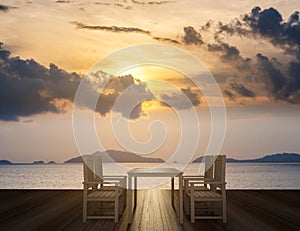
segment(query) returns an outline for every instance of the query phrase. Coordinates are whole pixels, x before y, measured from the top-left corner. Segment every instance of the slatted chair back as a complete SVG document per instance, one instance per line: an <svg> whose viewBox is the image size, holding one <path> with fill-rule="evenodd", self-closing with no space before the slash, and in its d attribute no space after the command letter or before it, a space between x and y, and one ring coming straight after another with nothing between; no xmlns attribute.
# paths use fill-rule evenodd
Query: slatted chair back
<svg viewBox="0 0 300 231"><path fill-rule="evenodd" d="M97 155L87 155L83 157L84 162L83 167L84 165L84 181L87 182L97 182L101 183L103 180L103 175L102 160L101 156ZM89 186L97 187L97 184L92 184Z"/></svg>
<svg viewBox="0 0 300 231"><path fill-rule="evenodd" d="M205 156L205 170L204 174L205 178L213 178L214 168L214 156L210 155L206 155L208 156Z"/></svg>
<svg viewBox="0 0 300 231"><path fill-rule="evenodd" d="M218 155L215 160L214 169L214 180L215 182L219 182L224 183L225 181L226 163L226 155ZM221 185L215 185L220 188L221 188Z"/></svg>

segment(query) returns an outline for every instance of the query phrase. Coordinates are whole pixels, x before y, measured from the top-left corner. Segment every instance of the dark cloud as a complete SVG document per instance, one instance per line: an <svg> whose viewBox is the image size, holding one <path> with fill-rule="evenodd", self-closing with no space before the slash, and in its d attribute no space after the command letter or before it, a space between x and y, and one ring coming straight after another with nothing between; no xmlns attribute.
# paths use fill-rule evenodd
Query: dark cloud
<svg viewBox="0 0 300 231"><path fill-rule="evenodd" d="M161 97L162 100L161 103L162 106L173 107L177 108L175 109L183 110L188 109L190 108L190 104L186 104L186 101L183 99L187 99L185 98L188 97L190 101L193 106L197 106L201 104L199 95L195 92L190 89L192 88L181 88L181 91L177 93L167 94L162 94ZM186 96L186 97L183 95L184 93Z"/></svg>
<svg viewBox="0 0 300 231"><path fill-rule="evenodd" d="M286 90L289 94L289 101L293 103L300 103L300 63L298 62L290 62L288 70L288 75L290 76L288 85L286 88Z"/></svg>
<svg viewBox="0 0 300 231"><path fill-rule="evenodd" d="M176 2L174 1L141 1L133 0L130 2L136 5L160 5L172 3ZM122 8L127 10L131 10L133 8L132 5L123 4L118 2L119 3L99 2L95 2L95 4L99 5L114 6ZM127 3L127 1L122 1L125 3Z"/></svg>
<svg viewBox="0 0 300 231"><path fill-rule="evenodd" d="M229 99L234 100L236 98L234 94L230 91L226 89L223 91L224 93Z"/></svg>
<svg viewBox="0 0 300 231"><path fill-rule="evenodd" d="M120 7L127 10L131 10L132 8L132 6L126 6L122 4L118 3L115 3L114 6Z"/></svg>
<svg viewBox="0 0 300 231"><path fill-rule="evenodd" d="M129 116L129 120L130 119L132 120L137 119L145 115L146 115L142 108L142 103L139 103L139 104L135 106L133 110L131 112Z"/></svg>
<svg viewBox="0 0 300 231"><path fill-rule="evenodd" d="M251 62L251 58L243 58L240 53L239 49L235 46L233 46L223 41L217 36L215 36L215 39L213 43L206 43L202 38L201 34L194 29L193 27L189 26L188 27L184 27L184 30L185 34L183 38L184 43L188 45L193 44L198 45L205 49L206 49L211 52L218 54L222 60L223 61L229 63L230 63L234 66L239 69L244 69L249 66ZM205 25L202 26L200 31L207 31L211 28L213 23L212 21L208 21ZM216 35L220 32L219 31L215 33L217 34Z"/></svg>
<svg viewBox="0 0 300 231"><path fill-rule="evenodd" d="M135 0L132 0L132 3L142 5L146 4L147 3Z"/></svg>
<svg viewBox="0 0 300 231"><path fill-rule="evenodd" d="M202 39L202 37L200 33L196 31L193 27L189 26L188 27L184 27L184 34L185 32L183 39L184 43L188 45L194 44L196 45L200 45L204 43Z"/></svg>
<svg viewBox="0 0 300 231"><path fill-rule="evenodd" d="M152 1L146 2L148 1L142 1L132 0L132 3L140 5L160 5L164 4L175 3L175 1Z"/></svg>
<svg viewBox="0 0 300 231"><path fill-rule="evenodd" d="M175 3L175 1L156 1L158 2L154 1L151 1L147 3L150 5L160 5L164 4Z"/></svg>
<svg viewBox="0 0 300 231"><path fill-rule="evenodd" d="M254 97L256 96L254 92L245 87L243 84L233 83L231 85L232 89L240 95L244 97ZM229 93L228 91L227 94Z"/></svg>
<svg viewBox="0 0 300 231"><path fill-rule="evenodd" d="M236 34L243 36L247 36L254 37L260 36L267 39L274 45L283 48L286 52L296 56L299 60L300 56L300 29L299 12L295 11L289 18L287 21L284 21L280 13L275 9L271 7L263 10L259 7L253 8L249 14L242 15L240 19L235 19L227 24L219 23L219 30L217 33L217 35L224 32L231 35Z"/></svg>
<svg viewBox="0 0 300 231"><path fill-rule="evenodd" d="M292 92L290 93L299 92L300 88L300 63L296 62L290 62L288 70L288 73L290 77L289 88L288 86L287 91Z"/></svg>
<svg viewBox="0 0 300 231"><path fill-rule="evenodd" d="M258 66L259 76L257 80L265 83L267 88L272 95L273 96L277 99L284 99L288 96L285 93L286 78L285 77L278 67L277 62L275 59L269 60L269 58L261 54L257 54L257 62Z"/></svg>
<svg viewBox="0 0 300 231"><path fill-rule="evenodd" d="M282 36L283 31L282 22L282 17L280 13L275 9L274 8L270 8L259 12L258 10L257 12L258 16L254 15L255 19L251 21L252 23L251 25L254 30L258 30L259 33L264 36L277 37Z"/></svg>
<svg viewBox="0 0 300 231"><path fill-rule="evenodd" d="M190 87L186 88L181 88L181 90L191 101L193 105L193 106L197 106L200 105L201 101L200 103L199 95L196 93L192 91Z"/></svg>
<svg viewBox="0 0 300 231"><path fill-rule="evenodd" d="M58 0L54 2L58 3L70 3L70 1L66 0Z"/></svg>
<svg viewBox="0 0 300 231"><path fill-rule="evenodd" d="M155 40L176 44L181 44L179 41L169 38L152 36L150 32L139 28L133 27L125 27L109 26L111 27L103 26L92 26L86 25L82 23L78 22L70 22L73 24L77 26L77 28L82 29L96 30L100 30L118 33L122 32L129 33L139 33L144 34L150 37Z"/></svg>
<svg viewBox="0 0 300 231"><path fill-rule="evenodd" d="M0 50L0 120L4 120L8 121L13 120L18 120L19 117L26 116L48 112L58 113L64 109L57 106L57 101L61 100L70 101L73 99L76 88L81 78L78 74L65 72L53 64L51 64L49 68L44 67L32 59L28 60L23 60L18 57L10 57L10 52L4 49L1 43Z"/></svg>
<svg viewBox="0 0 300 231"><path fill-rule="evenodd" d="M0 13L2 11L3 12L7 12L9 9L9 7L4 5L0 5Z"/></svg>
<svg viewBox="0 0 300 231"><path fill-rule="evenodd" d="M131 10L132 8L132 6L124 4L118 3L117 3L109 2L111 3L107 2L95 2L96 5L110 6L114 6L122 8L126 10ZM122 1L125 3L126 3L126 1Z"/></svg>
<svg viewBox="0 0 300 231"><path fill-rule="evenodd" d="M235 92L240 95L251 97L255 97L255 92L248 89L242 84L243 79L253 84L264 85L267 95L271 98L293 103L300 103L300 28L299 11L294 11L287 20L284 20L279 11L274 8L262 9L259 7L254 7L250 13L241 16L227 23L219 22L214 27L212 21L207 22L204 26L202 26L200 31L209 31L214 33L214 42L208 44L200 37L196 35L200 35L193 27L185 27L189 28L186 33L186 44L196 44L219 56L223 62L232 66L231 71L223 73L229 77L235 74L234 73L238 75L229 86ZM289 59L284 62L280 62L276 58L268 57L262 54L257 54L255 59L246 58L242 57L238 48L223 41L225 35L237 35L257 40L262 39L268 41L276 47L282 50L286 54L290 55ZM230 98L234 97L233 92L228 90L223 93ZM248 76L254 76L249 80L245 79ZM197 43L197 38L201 39L201 42Z"/></svg>
<svg viewBox="0 0 300 231"><path fill-rule="evenodd" d="M32 59L24 60L18 57L11 57L10 52L4 48L0 43L0 120L5 121L18 121L20 117L24 117L48 112L57 113L65 112L66 108L65 106L73 102L77 88L83 76L73 73L69 73L52 64L47 68ZM112 110L116 100L122 93L126 89L131 86L130 91L124 100L130 102L133 100L147 98L155 98L143 82L135 80L133 76L130 75L118 77L112 77L103 72L95 73L93 81L89 82L85 97L79 104L81 106L89 105L85 101L98 94L99 89L102 85L105 78L113 78L104 89L100 97L96 106L96 110L100 115L104 116ZM129 119L136 119L144 114L141 103L134 108L130 115ZM125 116L126 109L123 105L118 110ZM94 110L93 107L88 109Z"/></svg>
<svg viewBox="0 0 300 231"><path fill-rule="evenodd" d="M7 5L0 4L0 12L7 12L11 9L16 8L18 7L7 6Z"/></svg>
<svg viewBox="0 0 300 231"><path fill-rule="evenodd" d="M150 31L147 31L139 28L133 27L127 27L109 26L92 26L88 25L78 22L74 21L76 22L70 22L73 24L77 26L77 28L82 29L97 30L101 30L106 31L120 33L118 32L135 33L139 33L143 34L150 35Z"/></svg>
<svg viewBox="0 0 300 231"><path fill-rule="evenodd" d="M167 42L179 45L182 44L178 41L170 38L160 37L154 37L152 36L153 39L156 40L164 42Z"/></svg>
<svg viewBox="0 0 300 231"><path fill-rule="evenodd" d="M261 54L257 54L257 61L260 73L260 76L265 83L267 88L274 98L278 100L284 100L293 103L300 103L300 62L290 62L287 68L283 67L276 59L270 59L265 56Z"/></svg>
<svg viewBox="0 0 300 231"><path fill-rule="evenodd" d="M208 50L214 52L219 52L221 53L221 57L226 60L234 60L239 58L240 56L240 52L237 47L231 46L227 43L222 42L218 42L220 43L208 44Z"/></svg>
<svg viewBox="0 0 300 231"><path fill-rule="evenodd" d="M146 84L142 82L137 80L131 75L125 75L127 76L116 77L112 77L111 81L105 86L104 90L99 98L96 108L96 111L100 113L103 116L107 115L113 108L115 102L122 93L127 89L129 89L129 93L121 96L124 103L119 108L115 108L115 110L121 113L124 117L129 116L129 119L137 119L145 114L142 108L142 103L145 99L150 98L155 99L154 95L148 90ZM129 115L127 115L128 105L135 104L135 102L141 100L134 108ZM100 72L100 76L104 74ZM99 76L99 73L95 75Z"/></svg>
<svg viewBox="0 0 300 231"><path fill-rule="evenodd" d="M103 2L95 2L96 5L104 5L108 6L112 4L111 3Z"/></svg>
<svg viewBox="0 0 300 231"><path fill-rule="evenodd" d="M246 58L242 57L238 48L234 46L232 46L227 43L217 40L216 41L216 42L211 44L207 44L207 47L208 51L213 52L219 54L222 61L229 64L237 69L237 70L242 71L247 70L245 69L250 69L252 64L252 60L250 58Z"/></svg>
<svg viewBox="0 0 300 231"><path fill-rule="evenodd" d="M212 27L213 23L213 22L214 21L210 20L207 22L202 26L201 27L201 31L207 31Z"/></svg>

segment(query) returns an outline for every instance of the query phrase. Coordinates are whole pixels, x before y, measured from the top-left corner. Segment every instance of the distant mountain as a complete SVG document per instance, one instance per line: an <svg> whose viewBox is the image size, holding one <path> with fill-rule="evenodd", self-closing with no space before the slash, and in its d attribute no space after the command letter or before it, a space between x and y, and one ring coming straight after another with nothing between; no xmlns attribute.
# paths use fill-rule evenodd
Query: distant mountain
<svg viewBox="0 0 300 231"><path fill-rule="evenodd" d="M7 160L0 160L0 165L12 165L13 163Z"/></svg>
<svg viewBox="0 0 300 231"><path fill-rule="evenodd" d="M128 152L112 150L107 150L106 152L102 152L98 151L92 154L93 155L101 155L102 157L102 161L105 162L121 162L140 163L160 163L164 162L162 159L158 158L150 158L139 156L139 155ZM66 161L63 163L82 163L82 157L80 156L73 158Z"/></svg>
<svg viewBox="0 0 300 231"><path fill-rule="evenodd" d="M261 158L253 159L248 159L242 160L230 158L227 158L226 162L229 163L291 163L289 162L299 163L300 161L300 154L294 153L281 153L279 154L275 154L267 155ZM193 161L193 163L197 163L202 162L203 157L199 157Z"/></svg>
<svg viewBox="0 0 300 231"><path fill-rule="evenodd" d="M31 164L38 165L44 165L46 163L44 161L38 160L40 161L35 161Z"/></svg>
<svg viewBox="0 0 300 231"><path fill-rule="evenodd" d="M52 164L56 164L57 163L53 161L49 161L48 163L45 163L45 162L41 160L32 162L33 163L14 163L7 160L0 160L0 165L41 165L50 164L50 165Z"/></svg>
<svg viewBox="0 0 300 231"><path fill-rule="evenodd" d="M150 158L144 157L128 152L112 150L107 150L107 154L104 152L100 152L98 151L92 155L101 155L103 162L113 162L113 161L117 162L150 163L160 163L165 162L159 158ZM294 153L281 153L275 154L267 155L263 157L255 159L247 159L243 160L231 158L227 158L226 162L229 163L300 163L300 154ZM46 164L45 162L40 160L32 163L14 163L7 160L0 160L0 165L42 165ZM63 163L82 163L82 156L77 157L73 158L66 161ZM194 160L193 163L200 163L204 157L203 156ZM47 163L48 164L56 164L53 160Z"/></svg>

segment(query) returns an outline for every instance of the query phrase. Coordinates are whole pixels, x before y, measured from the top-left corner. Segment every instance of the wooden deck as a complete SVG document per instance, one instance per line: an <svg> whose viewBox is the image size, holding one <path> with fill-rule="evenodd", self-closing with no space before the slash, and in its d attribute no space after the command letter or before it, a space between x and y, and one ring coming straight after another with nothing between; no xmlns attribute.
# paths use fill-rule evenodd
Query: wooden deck
<svg viewBox="0 0 300 231"><path fill-rule="evenodd" d="M170 190L164 190L155 189L151 190L143 190L138 192L138 201L136 210L133 217L133 223L127 227L127 212L124 213L119 223L115 225L113 220L90 220L85 224L82 223L82 190L0 190L0 230L16 230L69 230L73 231L80 230L88 230L115 231L119 230L140 231L149 231L154 230L158 231L195 230L205 231L216 230L240 231L241 230L265 231L272 230L300 230L300 190L227 190L228 216L228 221L225 226L219 221L198 221L194 224L191 224L188 217L184 217L184 224L180 226L175 212L171 205ZM178 203L178 191L174 202Z"/></svg>

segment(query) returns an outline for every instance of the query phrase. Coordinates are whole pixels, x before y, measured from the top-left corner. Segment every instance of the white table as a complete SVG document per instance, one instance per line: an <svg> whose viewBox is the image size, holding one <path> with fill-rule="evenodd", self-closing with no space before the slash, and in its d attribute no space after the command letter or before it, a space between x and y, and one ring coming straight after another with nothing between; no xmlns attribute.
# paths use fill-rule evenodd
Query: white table
<svg viewBox="0 0 300 231"><path fill-rule="evenodd" d="M128 171L128 204L127 202L128 210L128 223L131 224L132 222L132 190L134 189L135 193L134 194L134 208L136 207L137 199L137 178L140 177L170 177L171 179L171 185L172 193L171 191L172 204L174 208L174 177L178 177L179 179L179 223L183 225L183 195L182 176L183 172L179 171L178 169L172 168L135 168ZM134 178L134 184L131 183Z"/></svg>

